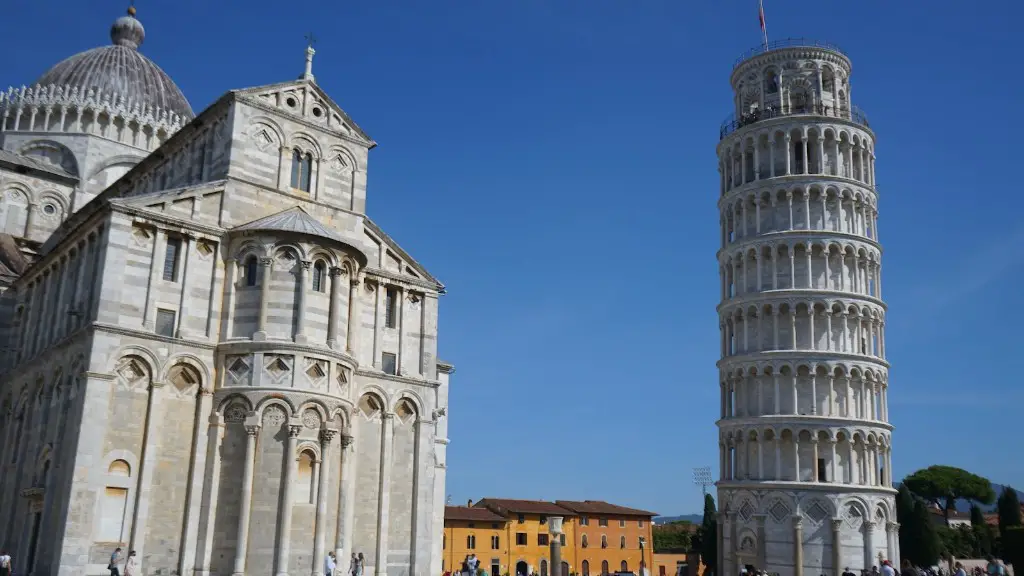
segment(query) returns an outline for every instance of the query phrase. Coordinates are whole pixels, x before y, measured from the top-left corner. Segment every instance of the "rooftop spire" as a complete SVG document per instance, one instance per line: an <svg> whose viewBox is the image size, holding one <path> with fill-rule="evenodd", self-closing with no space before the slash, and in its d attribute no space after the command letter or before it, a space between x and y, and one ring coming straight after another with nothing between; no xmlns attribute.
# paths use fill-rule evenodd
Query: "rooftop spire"
<svg viewBox="0 0 1024 576"><path fill-rule="evenodd" d="M313 81L314 77L312 73L312 61L315 54L315 50L313 47L316 42L316 38L312 33L308 33L305 37L307 41L305 64L305 70L301 78L305 80Z"/></svg>
<svg viewBox="0 0 1024 576"><path fill-rule="evenodd" d="M113 23L110 32L112 42L116 45L136 49L141 45L145 37L145 30L141 23L135 17L136 11L133 0L127 10L127 15L119 18Z"/></svg>

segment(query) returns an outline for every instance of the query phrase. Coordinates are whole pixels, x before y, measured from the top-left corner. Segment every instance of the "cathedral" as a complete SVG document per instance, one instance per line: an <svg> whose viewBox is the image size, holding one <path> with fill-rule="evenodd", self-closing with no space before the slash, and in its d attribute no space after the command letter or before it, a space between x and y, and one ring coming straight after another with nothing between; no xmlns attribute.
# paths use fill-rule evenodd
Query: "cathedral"
<svg viewBox="0 0 1024 576"><path fill-rule="evenodd" d="M437 358L438 299L445 287L366 215L367 152L376 144L317 84L312 73L313 48L307 49L304 73L296 80L227 92L198 115L169 76L139 51L146 33L132 8L110 28L111 44L72 55L43 73L31 86L0 91L0 546L13 557L15 572L28 576L105 574L113 549L135 550L144 575L323 575L326 554L334 551L343 572L353 552L364 555L366 576L418 576L441 573L448 383L453 367Z"/></svg>

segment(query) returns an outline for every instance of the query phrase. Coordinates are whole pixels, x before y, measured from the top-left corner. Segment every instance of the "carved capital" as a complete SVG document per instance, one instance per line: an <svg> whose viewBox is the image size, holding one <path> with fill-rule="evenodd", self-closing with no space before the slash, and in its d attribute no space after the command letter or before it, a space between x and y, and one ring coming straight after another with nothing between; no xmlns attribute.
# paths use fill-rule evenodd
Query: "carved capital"
<svg viewBox="0 0 1024 576"><path fill-rule="evenodd" d="M341 444L343 448L347 448L354 443L354 436L346 433L347 434L342 434L341 439Z"/></svg>
<svg viewBox="0 0 1024 576"><path fill-rule="evenodd" d="M892 532L897 531L900 525L899 523L895 522L887 522L886 527L888 531Z"/></svg>
<svg viewBox="0 0 1024 576"><path fill-rule="evenodd" d="M795 514L791 516L792 525L794 529L798 530L802 529L803 517L799 514Z"/></svg>
<svg viewBox="0 0 1024 576"><path fill-rule="evenodd" d="M259 262L261 266L265 267L269 267L273 264L273 259L264 257L259 259Z"/></svg>
<svg viewBox="0 0 1024 576"><path fill-rule="evenodd" d="M331 267L329 272L331 277L336 277L346 275L347 271L341 267Z"/></svg>
<svg viewBox="0 0 1024 576"><path fill-rule="evenodd" d="M832 519L831 522L833 531L837 532L840 531L842 524L843 520L841 519Z"/></svg>
<svg viewBox="0 0 1024 576"><path fill-rule="evenodd" d="M337 434L337 430L329 429L324 429L320 431L320 438L321 442L325 445L329 445L333 439Z"/></svg>
<svg viewBox="0 0 1024 576"><path fill-rule="evenodd" d="M311 269L312 263L312 262L307 260L303 260L299 262L299 264L302 270L307 271Z"/></svg>
<svg viewBox="0 0 1024 576"><path fill-rule="evenodd" d="M245 426L246 433L250 436L256 436L259 432L261 427L258 425L250 424Z"/></svg>

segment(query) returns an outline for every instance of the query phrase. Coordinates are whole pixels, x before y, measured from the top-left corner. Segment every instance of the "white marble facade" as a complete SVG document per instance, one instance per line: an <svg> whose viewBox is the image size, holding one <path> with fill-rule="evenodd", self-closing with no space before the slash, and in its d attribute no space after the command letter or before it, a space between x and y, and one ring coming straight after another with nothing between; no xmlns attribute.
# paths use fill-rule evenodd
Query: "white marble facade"
<svg viewBox="0 0 1024 576"><path fill-rule="evenodd" d="M787 576L839 575L846 567L856 571L879 565L884 558L898 563L898 536L891 476L891 432L887 404L888 372L884 334L886 307L881 298L881 251L877 227L877 194L874 177L874 136L864 116L850 104L850 60L836 48L799 41L752 53L737 63L730 80L735 91L734 116L723 125L719 147L721 248L718 254L721 282L719 313L721 333L720 390L719 566L723 575L737 574L746 564Z"/></svg>
<svg viewBox="0 0 1024 576"><path fill-rule="evenodd" d="M226 93L196 117L164 72L136 52L145 35L133 12L114 23L113 45L71 57L42 77L88 78L88 84L35 85L0 94L0 232L14 239L29 267L0 291L0 544L13 554L18 573L42 575L102 574L114 546L137 550L144 574L321 575L325 552L335 550L341 567L353 551L365 554L368 575L408 576L440 573L450 365L437 359L438 300L445 288L366 216L366 161L374 142L314 83L309 49L306 72L298 80ZM119 82L112 50L125 55L157 83ZM88 74L73 74L61 67L89 65ZM127 95L104 91L114 85L127 86Z"/></svg>

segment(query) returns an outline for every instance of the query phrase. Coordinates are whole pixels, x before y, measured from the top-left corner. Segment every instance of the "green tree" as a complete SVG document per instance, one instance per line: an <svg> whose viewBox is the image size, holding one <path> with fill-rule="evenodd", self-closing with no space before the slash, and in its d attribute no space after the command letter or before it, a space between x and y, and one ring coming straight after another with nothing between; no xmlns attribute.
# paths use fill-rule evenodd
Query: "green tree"
<svg viewBox="0 0 1024 576"><path fill-rule="evenodd" d="M914 497L905 484L901 484L896 497L896 508L897 520L900 524L899 529L900 557L909 559L917 556L915 535L917 531L915 527L914 508Z"/></svg>
<svg viewBox="0 0 1024 576"><path fill-rule="evenodd" d="M687 521L678 521L660 525L656 525L652 527L653 544L655 553L686 553L690 551L692 542L692 533L694 529L694 525Z"/></svg>
<svg viewBox="0 0 1024 576"><path fill-rule="evenodd" d="M710 571L717 574L717 513L714 499L711 494L706 494L705 498L702 524L699 530L700 540L700 546L699 551L703 561Z"/></svg>
<svg viewBox="0 0 1024 576"><path fill-rule="evenodd" d="M982 558L988 556L992 551L992 535L981 510L976 504L972 504L970 510L971 530L974 535L974 548L973 553L975 558Z"/></svg>
<svg viewBox="0 0 1024 576"><path fill-rule="evenodd" d="M942 526L937 526L935 531L940 542L940 547L941 555L946 556L952 556L958 558L964 558L977 557L975 551L977 547L975 535L971 528L963 525L959 525L954 527Z"/></svg>
<svg viewBox="0 0 1024 576"><path fill-rule="evenodd" d="M916 566L931 566L937 564L940 554L940 542L926 504L922 500L918 500L914 503L913 518L915 532L913 536L916 540L914 555L909 558Z"/></svg>
<svg viewBox="0 0 1024 576"><path fill-rule="evenodd" d="M957 498L988 504L994 503L995 494L988 480L959 468L940 465L934 465L916 472L905 478L903 482L915 495L935 503L943 509L947 526L950 511L954 510Z"/></svg>
<svg viewBox="0 0 1024 576"><path fill-rule="evenodd" d="M1016 574L1024 565L1024 526L1012 526L1008 528L1003 536L1003 548L1007 557L1005 561L1013 566Z"/></svg>
<svg viewBox="0 0 1024 576"><path fill-rule="evenodd" d="M1022 525L1022 519L1020 503L1017 492L1013 487L1005 486L998 499L997 505L998 515L999 544L998 548L1004 561L1009 562L1009 557L1010 549L1006 544L1006 535L1010 529Z"/></svg>

